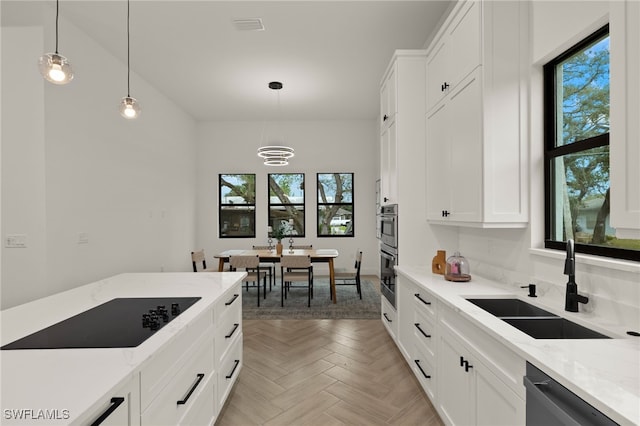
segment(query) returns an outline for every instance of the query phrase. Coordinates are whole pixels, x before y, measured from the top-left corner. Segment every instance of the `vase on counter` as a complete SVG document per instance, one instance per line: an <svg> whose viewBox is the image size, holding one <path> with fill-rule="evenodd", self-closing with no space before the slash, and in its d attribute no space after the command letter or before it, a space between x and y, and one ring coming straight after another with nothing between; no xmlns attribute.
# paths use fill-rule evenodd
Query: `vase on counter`
<svg viewBox="0 0 640 426"><path fill-rule="evenodd" d="M279 239L276 245L276 252L278 255L282 255L283 250L283 246L280 240L279 242Z"/></svg>

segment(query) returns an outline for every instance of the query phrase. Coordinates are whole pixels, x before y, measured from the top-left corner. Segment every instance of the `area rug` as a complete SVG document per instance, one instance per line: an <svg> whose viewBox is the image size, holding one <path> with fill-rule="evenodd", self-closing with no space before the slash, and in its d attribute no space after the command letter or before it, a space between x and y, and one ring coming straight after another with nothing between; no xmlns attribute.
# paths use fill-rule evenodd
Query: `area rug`
<svg viewBox="0 0 640 426"><path fill-rule="evenodd" d="M281 296L279 279L276 287L269 291L267 286L267 294L266 299L262 299L258 308L256 289L249 287L249 292L243 287L243 319L249 320L254 319L379 319L381 307L380 293L374 288L374 284L367 280L362 280L361 286L362 292L362 300L358 295L355 286L336 286L337 303L333 304L330 299L329 284L328 279L315 279L313 298L311 302L311 307L307 307L307 287L292 288L284 302L284 307L280 306ZM300 283L296 285L304 285Z"/></svg>

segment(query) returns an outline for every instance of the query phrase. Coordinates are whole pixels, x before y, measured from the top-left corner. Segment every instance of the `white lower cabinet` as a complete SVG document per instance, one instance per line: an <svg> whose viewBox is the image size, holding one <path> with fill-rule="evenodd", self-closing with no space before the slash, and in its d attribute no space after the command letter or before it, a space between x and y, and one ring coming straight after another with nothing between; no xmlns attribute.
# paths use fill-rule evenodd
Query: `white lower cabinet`
<svg viewBox="0 0 640 426"><path fill-rule="evenodd" d="M138 407L140 402L139 379L137 374L113 392L111 396L97 403L92 410L93 413L84 418L80 418L72 424L99 424L102 426L129 426L140 425L140 419Z"/></svg>
<svg viewBox="0 0 640 426"><path fill-rule="evenodd" d="M385 297L381 297L381 318L384 325L387 330L393 339L397 341L398 328L397 313L396 309L391 305Z"/></svg>

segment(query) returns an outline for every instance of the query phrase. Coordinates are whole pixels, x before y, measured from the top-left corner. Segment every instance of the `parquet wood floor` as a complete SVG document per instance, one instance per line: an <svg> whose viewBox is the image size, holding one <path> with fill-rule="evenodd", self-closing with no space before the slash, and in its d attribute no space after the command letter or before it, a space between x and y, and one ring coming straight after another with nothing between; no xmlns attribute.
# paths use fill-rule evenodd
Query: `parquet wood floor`
<svg viewBox="0 0 640 426"><path fill-rule="evenodd" d="M244 367L223 411L216 422L217 426L283 425L290 426L316 425L320 426L347 425L410 425L439 426L443 424L399 351L379 320L247 320L243 322L244 342Z"/></svg>

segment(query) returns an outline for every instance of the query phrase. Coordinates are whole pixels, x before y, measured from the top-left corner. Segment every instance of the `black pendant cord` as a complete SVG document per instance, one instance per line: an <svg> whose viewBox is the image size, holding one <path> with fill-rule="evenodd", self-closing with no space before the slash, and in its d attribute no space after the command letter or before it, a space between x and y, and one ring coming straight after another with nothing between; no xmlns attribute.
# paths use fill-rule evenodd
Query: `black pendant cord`
<svg viewBox="0 0 640 426"><path fill-rule="evenodd" d="M56 16L55 31L56 37L55 53L58 54L58 30L59 10L59 0L56 0Z"/></svg>
<svg viewBox="0 0 640 426"><path fill-rule="evenodd" d="M130 2L131 1L127 0L127 97L130 97L130 23L129 25L130 17Z"/></svg>

